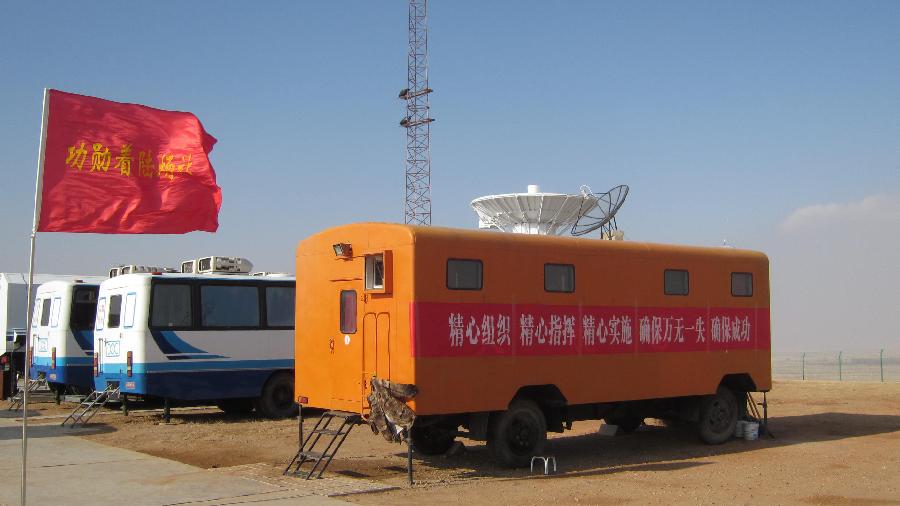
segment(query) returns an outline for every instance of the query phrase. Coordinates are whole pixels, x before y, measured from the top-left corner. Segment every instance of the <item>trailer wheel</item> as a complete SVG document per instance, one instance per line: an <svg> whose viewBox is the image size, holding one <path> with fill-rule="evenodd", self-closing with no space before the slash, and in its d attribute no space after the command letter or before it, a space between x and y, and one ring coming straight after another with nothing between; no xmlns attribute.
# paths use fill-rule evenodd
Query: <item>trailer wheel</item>
<svg viewBox="0 0 900 506"><path fill-rule="evenodd" d="M506 467L523 467L528 466L532 456L540 454L546 442L547 434L546 420L543 413L536 403L530 400L523 399L514 401L507 410L501 413L492 421L488 436L487 444L494 458L502 465Z"/></svg>
<svg viewBox="0 0 900 506"><path fill-rule="evenodd" d="M700 415L698 426L701 439L708 444L721 444L731 438L734 432L738 416L738 406L733 392L725 387L719 387L716 394L704 397L701 402Z"/></svg>
<svg viewBox="0 0 900 506"><path fill-rule="evenodd" d="M265 417L274 419L291 417L297 414L298 407L293 398L294 390L294 380L292 375L286 372L281 372L275 374L267 381L262 390L261 395L256 401L256 409Z"/></svg>
<svg viewBox="0 0 900 506"><path fill-rule="evenodd" d="M414 424L411 430L411 435L414 449L424 455L440 455L445 453L450 449L456 439L455 430L440 424L436 424L421 426Z"/></svg>
<svg viewBox="0 0 900 506"><path fill-rule="evenodd" d="M230 399L222 399L217 402L217 407L222 411L228 414L242 415L249 414L253 409L253 404L252 399L244 398L234 398Z"/></svg>

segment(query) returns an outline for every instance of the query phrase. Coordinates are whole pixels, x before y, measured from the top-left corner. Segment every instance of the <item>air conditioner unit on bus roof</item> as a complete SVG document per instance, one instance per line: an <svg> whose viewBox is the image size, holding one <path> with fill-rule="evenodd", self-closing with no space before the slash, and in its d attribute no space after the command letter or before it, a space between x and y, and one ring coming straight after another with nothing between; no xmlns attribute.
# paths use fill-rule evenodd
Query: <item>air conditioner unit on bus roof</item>
<svg viewBox="0 0 900 506"><path fill-rule="evenodd" d="M249 260L239 257L213 256L203 257L197 260L196 269L196 273L204 274L215 273L246 274L250 272L253 265Z"/></svg>
<svg viewBox="0 0 900 506"><path fill-rule="evenodd" d="M120 266L120 275L136 273L171 273L178 272L174 269L169 267L138 265L131 264L133 265Z"/></svg>
<svg viewBox="0 0 900 506"><path fill-rule="evenodd" d="M186 260L181 263L181 273L193 273L197 272L197 265L198 261L195 259L191 260Z"/></svg>

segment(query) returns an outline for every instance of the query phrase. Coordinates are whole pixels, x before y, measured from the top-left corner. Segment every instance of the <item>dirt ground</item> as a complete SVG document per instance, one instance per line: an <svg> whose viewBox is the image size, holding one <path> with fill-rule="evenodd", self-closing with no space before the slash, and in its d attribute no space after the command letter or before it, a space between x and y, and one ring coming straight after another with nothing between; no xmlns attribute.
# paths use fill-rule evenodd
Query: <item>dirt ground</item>
<svg viewBox="0 0 900 506"><path fill-rule="evenodd" d="M393 491L345 496L345 500L362 504L552 504L697 503L712 504L789 503L812 504L900 504L900 383L776 382L769 396L770 429L775 437L751 442L736 439L719 446L702 445L690 428L667 428L652 420L632 435L603 436L597 433L601 422L580 422L564 434L551 434L545 453L557 457L558 473L548 476L495 467L484 444L463 439L465 450L453 456L414 457L416 485L409 487L405 483L406 447L386 442L363 426L354 430L327 472L397 485ZM273 475L278 474L297 449L297 420L272 421L226 415L213 408L177 409L170 424L161 424L161 413L135 404L129 417L110 412L98 416L90 429L78 430L86 439L212 468L267 462ZM44 403L35 405L35 415L55 415L72 407ZM35 418L32 423L59 423L60 418ZM304 427L308 431L316 420L307 418Z"/></svg>

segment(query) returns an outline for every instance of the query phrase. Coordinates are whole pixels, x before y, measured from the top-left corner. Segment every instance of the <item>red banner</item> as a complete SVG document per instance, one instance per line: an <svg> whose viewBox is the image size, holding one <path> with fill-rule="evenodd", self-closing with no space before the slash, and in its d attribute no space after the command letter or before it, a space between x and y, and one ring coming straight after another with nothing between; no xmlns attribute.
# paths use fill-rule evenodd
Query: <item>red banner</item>
<svg viewBox="0 0 900 506"><path fill-rule="evenodd" d="M221 204L221 189L217 186L215 173L207 156L217 140L206 132L197 117L190 113L160 110L141 105L120 103L97 98L50 90L46 134L42 197L38 231L125 234L178 234L197 230L215 232L218 227L217 217Z"/></svg>
<svg viewBox="0 0 900 506"><path fill-rule="evenodd" d="M741 350L746 349L770 349L769 308L723 308L619 307L479 304L411 302L413 355L418 357L559 355Z"/></svg>

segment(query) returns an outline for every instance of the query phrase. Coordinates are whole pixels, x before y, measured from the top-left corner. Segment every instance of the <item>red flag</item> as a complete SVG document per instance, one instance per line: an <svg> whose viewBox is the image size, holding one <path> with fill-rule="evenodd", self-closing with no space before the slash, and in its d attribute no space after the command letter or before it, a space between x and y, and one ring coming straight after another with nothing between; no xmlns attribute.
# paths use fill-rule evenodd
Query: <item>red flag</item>
<svg viewBox="0 0 900 506"><path fill-rule="evenodd" d="M160 110L141 105L120 103L50 89L47 123L40 217L37 231L130 234L176 234L198 230L214 232L218 227L217 215L221 205L221 189L217 186L215 173L207 155L217 140L206 132L197 117L190 113Z"/></svg>

